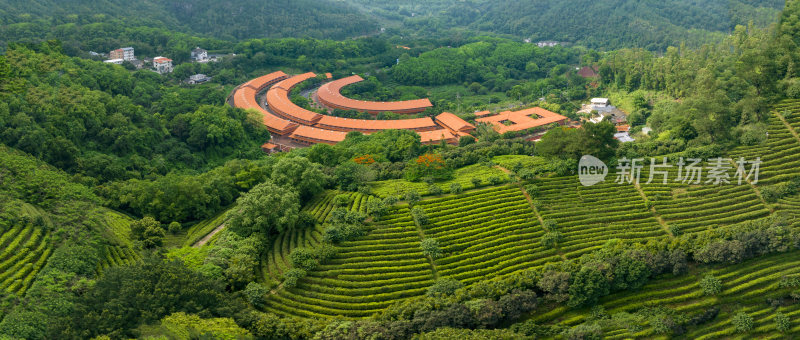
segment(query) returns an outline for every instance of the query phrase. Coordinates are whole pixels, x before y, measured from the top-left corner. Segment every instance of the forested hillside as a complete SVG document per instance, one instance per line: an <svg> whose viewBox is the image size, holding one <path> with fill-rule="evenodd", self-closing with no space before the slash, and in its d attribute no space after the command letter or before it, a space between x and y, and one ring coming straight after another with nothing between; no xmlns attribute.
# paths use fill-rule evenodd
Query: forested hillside
<svg viewBox="0 0 800 340"><path fill-rule="evenodd" d="M639 1L617 0L589 1L512 0L490 1L435 1L422 3L411 1L348 0L371 9L374 14L387 20L402 22L402 26L423 36L448 31L455 34L464 29L473 31L508 35L520 38L529 38L534 41L553 40L584 45L595 48L611 49L625 47L641 47L653 50L663 50L668 46L676 46L683 42L695 46L720 39L737 25L745 25L752 20L757 26L764 27L774 22L784 2L779 0L708 0L689 2L676 0L664 1Z"/></svg>
<svg viewBox="0 0 800 340"><path fill-rule="evenodd" d="M136 28L147 31L167 30L184 34L214 38L231 41L240 39L261 38L306 37L338 39L365 35L377 32L379 28L375 22L343 2L324 0L276 0L262 1L248 0L226 1L180 1L176 0L131 2L116 0L93 1L81 0L60 1L46 0L24 1L12 0L0 3L0 44L26 40L63 39L68 46L75 40L97 39L102 40L123 38L121 33ZM101 48L91 47L105 53L110 48L105 45ZM136 38L128 35L124 38Z"/></svg>

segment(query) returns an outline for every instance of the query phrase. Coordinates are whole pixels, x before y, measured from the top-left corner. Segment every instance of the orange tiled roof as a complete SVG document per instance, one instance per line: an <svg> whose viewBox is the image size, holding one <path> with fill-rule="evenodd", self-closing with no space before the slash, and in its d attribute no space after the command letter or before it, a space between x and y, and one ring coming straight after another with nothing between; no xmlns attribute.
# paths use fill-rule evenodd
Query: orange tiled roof
<svg viewBox="0 0 800 340"><path fill-rule="evenodd" d="M457 137L447 129L438 129L438 130L418 132L421 138L421 143L425 144L437 143L444 139L448 143L453 143L457 142Z"/></svg>
<svg viewBox="0 0 800 340"><path fill-rule="evenodd" d="M519 111L505 111L493 116L475 119L476 121L493 124L495 129L500 133L512 131L519 131L542 126L554 123L562 123L566 122L567 118L559 114L537 107L532 108ZM514 124L511 125L505 125L506 120ZM538 116L536 118L529 117L532 115Z"/></svg>
<svg viewBox="0 0 800 340"><path fill-rule="evenodd" d="M281 81L274 85L273 89L275 88L279 88L283 89L290 92L292 88L296 86L302 82L312 78L316 77L316 74L312 72L308 72L300 75L297 75Z"/></svg>
<svg viewBox="0 0 800 340"><path fill-rule="evenodd" d="M241 86L251 87L259 91L274 83L281 80L286 79L287 75L281 71L277 71L251 80Z"/></svg>
<svg viewBox="0 0 800 340"><path fill-rule="evenodd" d="M474 113L476 116L481 117L491 115L491 111L479 111Z"/></svg>
<svg viewBox="0 0 800 340"><path fill-rule="evenodd" d="M453 132L467 132L475 130L475 126L465 121L459 117L454 114L448 112L444 112L435 117L435 121L441 125L449 129Z"/></svg>
<svg viewBox="0 0 800 340"><path fill-rule="evenodd" d="M357 75L344 78L327 83L321 86L317 92L317 96L321 103L329 107L346 110L354 110L372 113L386 112L409 113L414 113L423 111L433 106L427 98L414 100L391 102L384 102L364 101L352 99L343 96L340 92L342 87L358 82L363 81L363 78Z"/></svg>
<svg viewBox="0 0 800 340"><path fill-rule="evenodd" d="M291 101L288 96L288 91L282 88L278 88L277 85L267 92L266 99L269 109L278 115L292 121L309 125L314 124L322 118L322 115L298 106Z"/></svg>
<svg viewBox="0 0 800 340"><path fill-rule="evenodd" d="M353 119L323 115L316 125L321 128L327 128L344 131L361 131L366 133L390 129L403 129L419 131L433 130L439 128L430 117L412 119L392 120L375 120Z"/></svg>
<svg viewBox="0 0 800 340"><path fill-rule="evenodd" d="M255 98L257 91L250 87L240 87L234 94L234 106L243 109L253 109L261 113L263 123L271 132L283 135L290 133L298 125L289 121L276 116L260 107L257 103Z"/></svg>
<svg viewBox="0 0 800 340"><path fill-rule="evenodd" d="M334 131L301 125L297 127L290 136L292 138L311 143L320 143L335 144L344 140L347 134L346 132Z"/></svg>

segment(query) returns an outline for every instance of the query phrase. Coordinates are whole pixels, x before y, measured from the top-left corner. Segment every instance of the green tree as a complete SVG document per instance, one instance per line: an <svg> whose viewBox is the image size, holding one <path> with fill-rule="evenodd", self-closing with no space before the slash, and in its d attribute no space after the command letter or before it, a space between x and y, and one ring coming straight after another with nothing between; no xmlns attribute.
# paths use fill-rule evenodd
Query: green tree
<svg viewBox="0 0 800 340"><path fill-rule="evenodd" d="M131 223L131 237L136 240L141 242L143 248L149 249L161 246L163 244L163 240L165 236L165 232L160 223L153 218L148 216Z"/></svg>
<svg viewBox="0 0 800 340"><path fill-rule="evenodd" d="M610 290L610 284L608 280L600 270L593 266L584 266L573 276L569 289L569 299L568 304L573 307L584 305L590 305L596 302L599 297L607 295Z"/></svg>
<svg viewBox="0 0 800 340"><path fill-rule="evenodd" d="M786 333L791 329L791 324L792 326L790 319L784 314L780 312L777 312L774 319L775 321L776 328L779 332Z"/></svg>
<svg viewBox="0 0 800 340"><path fill-rule="evenodd" d="M426 238L421 241L420 246L423 254L430 257L434 259L440 258L443 254L439 246L439 242L434 238Z"/></svg>
<svg viewBox="0 0 800 340"><path fill-rule="evenodd" d="M256 233L267 236L284 232L292 229L297 222L300 208L300 202L297 194L293 188L277 185L268 181L257 185L249 192L241 196L237 201L236 207L229 212L227 216L228 220L227 224L230 229L240 235L246 237Z"/></svg>
<svg viewBox="0 0 800 340"><path fill-rule="evenodd" d="M326 181L326 177L318 164L311 163L306 157L283 157L274 165L271 178L275 184L282 185L290 185L294 187L302 200L307 200L322 191Z"/></svg>

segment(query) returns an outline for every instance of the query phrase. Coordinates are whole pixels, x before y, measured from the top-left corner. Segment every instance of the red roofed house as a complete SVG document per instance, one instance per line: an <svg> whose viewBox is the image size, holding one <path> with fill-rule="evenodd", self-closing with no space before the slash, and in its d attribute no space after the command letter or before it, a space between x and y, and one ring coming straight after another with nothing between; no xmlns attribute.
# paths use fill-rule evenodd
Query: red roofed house
<svg viewBox="0 0 800 340"><path fill-rule="evenodd" d="M153 59L153 66L156 72L160 74L164 74L169 73L173 71L173 65L171 59L159 56Z"/></svg>

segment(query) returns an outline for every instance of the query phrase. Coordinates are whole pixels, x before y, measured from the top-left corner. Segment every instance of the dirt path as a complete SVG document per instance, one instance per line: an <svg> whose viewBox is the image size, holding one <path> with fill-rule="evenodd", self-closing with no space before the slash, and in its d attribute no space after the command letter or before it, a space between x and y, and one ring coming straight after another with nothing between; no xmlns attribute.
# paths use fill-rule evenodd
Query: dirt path
<svg viewBox="0 0 800 340"><path fill-rule="evenodd" d="M211 238L215 235L220 232L225 228L225 224L221 224L208 234L192 246L192 247L197 248L201 247L211 240Z"/></svg>
<svg viewBox="0 0 800 340"><path fill-rule="evenodd" d="M776 112L777 117L782 121L798 142L799 144L800 142L800 136L790 124L786 120L783 116L783 115L778 112Z"/></svg>
<svg viewBox="0 0 800 340"><path fill-rule="evenodd" d="M426 255L425 256L428 260L430 264L434 280L438 280L439 279L439 275L437 270L436 267L434 259L430 256ZM414 223L418 232L421 241L425 239L425 235L423 230L421 226L414 219Z"/></svg>
<svg viewBox="0 0 800 340"><path fill-rule="evenodd" d="M518 187L528 202L530 207L534 212L541 226L544 226L544 221L540 213L536 207L533 203L533 199L529 194L524 188L520 182L517 186ZM564 254L561 250L559 245L556 245L556 249L559 256L565 261L568 260ZM509 170L500 166L494 166L502 171L507 174L513 173Z"/></svg>
<svg viewBox="0 0 800 340"><path fill-rule="evenodd" d="M652 214L657 221L662 227L667 235L674 239L674 235L671 231L667 223L656 210L654 205L648 208ZM649 202L649 200L644 192L641 187L640 183L638 181L633 184L635 188L642 198L643 198L644 202Z"/></svg>

